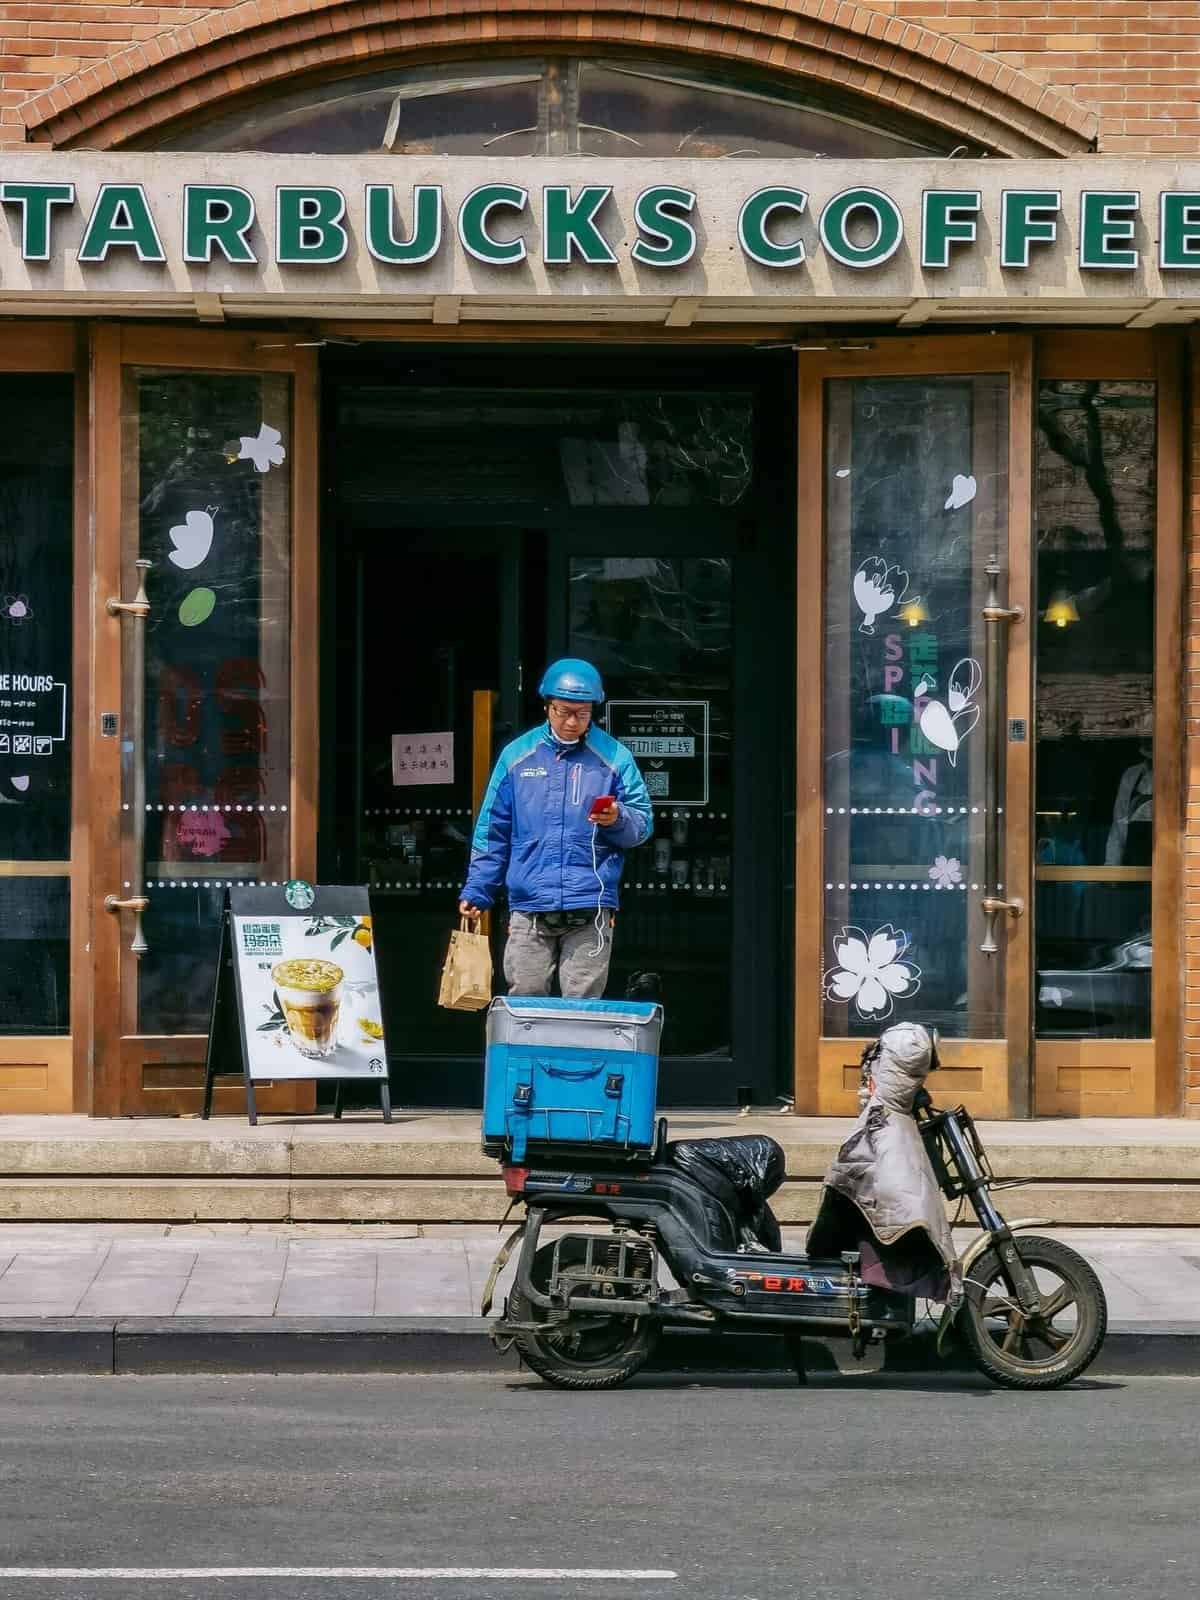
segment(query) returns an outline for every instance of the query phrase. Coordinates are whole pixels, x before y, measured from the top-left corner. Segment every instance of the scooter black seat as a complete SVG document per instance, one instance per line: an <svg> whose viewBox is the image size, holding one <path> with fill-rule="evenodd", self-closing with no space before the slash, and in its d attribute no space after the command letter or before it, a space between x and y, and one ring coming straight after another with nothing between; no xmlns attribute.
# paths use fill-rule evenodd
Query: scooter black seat
<svg viewBox="0 0 1200 1600"><path fill-rule="evenodd" d="M727 1209L740 1226L746 1227L769 1249L780 1249L778 1226L767 1203L787 1175L785 1153L776 1140L759 1134L725 1138L673 1141L665 1148L667 1162L688 1176Z"/></svg>

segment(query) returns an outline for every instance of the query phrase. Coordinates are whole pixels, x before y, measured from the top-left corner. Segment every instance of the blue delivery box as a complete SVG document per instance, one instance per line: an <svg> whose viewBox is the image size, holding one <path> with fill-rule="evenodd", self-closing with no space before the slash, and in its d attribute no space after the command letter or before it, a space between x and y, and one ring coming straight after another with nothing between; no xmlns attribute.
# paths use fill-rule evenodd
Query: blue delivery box
<svg viewBox="0 0 1200 1600"><path fill-rule="evenodd" d="M659 1047L663 1010L658 1003L617 1000L510 996L493 999L488 1014L484 1088L483 1147L491 1155L507 1154L516 1165L524 1162L528 1143L604 1147L636 1151L653 1147Z"/></svg>

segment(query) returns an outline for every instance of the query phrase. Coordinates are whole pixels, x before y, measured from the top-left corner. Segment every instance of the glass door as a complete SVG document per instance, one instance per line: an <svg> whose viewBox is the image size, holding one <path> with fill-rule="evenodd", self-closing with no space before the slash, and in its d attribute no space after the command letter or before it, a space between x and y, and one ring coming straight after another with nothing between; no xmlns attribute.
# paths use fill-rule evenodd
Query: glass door
<svg viewBox="0 0 1200 1600"><path fill-rule="evenodd" d="M1028 699L1023 531L1009 526L1026 429L1014 421L1014 362L1007 342L930 341L873 356L865 351L810 371L808 416L820 409L824 539L819 578L811 549L808 568L823 597L820 668L813 644L800 756L810 775L812 835L798 835L811 905L820 902L819 922L805 917L800 943L812 963L798 968L798 1011L816 1023L821 1042L807 1102L821 1112L854 1110L860 1044L893 1021L913 1020L937 1029L944 1043L940 1094L960 1097L984 1115L1016 1115L1028 1099L1028 1039L1010 1025L1027 959L1028 901L1020 826L1028 767Z"/></svg>
<svg viewBox="0 0 1200 1600"><path fill-rule="evenodd" d="M666 1011L659 1091L663 1104L684 1107L774 1104L777 1094L779 910L783 897L777 865L782 826L783 764L779 734L790 687L771 671L762 643L773 627L772 599L762 592L768 569L745 523L740 536L695 512L684 521L660 512L654 534L603 520L554 537L551 632L565 651L597 663L607 692L602 725L632 750L649 790L654 816L654 836L627 858L608 992L621 995L636 972L653 974Z"/></svg>
<svg viewBox="0 0 1200 1600"><path fill-rule="evenodd" d="M198 1108L224 895L229 886L312 877L311 800L304 792L316 745L316 703L303 666L293 673L293 641L311 627L312 588L296 582L309 557L293 540L298 462L312 446L298 432L292 370L260 371L246 342L215 335L195 338L196 365L180 366L173 337L125 332L120 347L120 528L105 644L120 654L120 701L99 731L103 755L119 755L118 847L99 853L103 904L120 936L115 955L118 991L111 1032L96 1028L106 1067L118 1057L117 1109L127 1115ZM302 1109L312 1101L309 1085L270 1089L263 1109ZM218 1089L218 1110L241 1106L240 1086ZM292 712L306 696L301 751L296 744Z"/></svg>

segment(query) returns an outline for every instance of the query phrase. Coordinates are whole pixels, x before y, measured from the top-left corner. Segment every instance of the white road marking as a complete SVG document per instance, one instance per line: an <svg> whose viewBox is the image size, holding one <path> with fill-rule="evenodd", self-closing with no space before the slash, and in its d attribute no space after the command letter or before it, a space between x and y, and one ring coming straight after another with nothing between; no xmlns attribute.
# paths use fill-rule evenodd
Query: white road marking
<svg viewBox="0 0 1200 1600"><path fill-rule="evenodd" d="M0 1567L0 1578L59 1579L112 1579L141 1580L227 1578L365 1579L461 1579L540 1580L560 1579L621 1581L676 1580L677 1572L665 1569L478 1568L362 1567L95 1567Z"/></svg>

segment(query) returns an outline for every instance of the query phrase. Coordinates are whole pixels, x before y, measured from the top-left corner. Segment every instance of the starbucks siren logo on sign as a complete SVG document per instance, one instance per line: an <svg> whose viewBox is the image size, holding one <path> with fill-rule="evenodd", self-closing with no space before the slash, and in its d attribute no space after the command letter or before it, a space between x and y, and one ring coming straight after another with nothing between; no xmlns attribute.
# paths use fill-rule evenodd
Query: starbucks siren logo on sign
<svg viewBox="0 0 1200 1600"><path fill-rule="evenodd" d="M306 911L313 906L315 898L313 887L306 880L288 880L285 886L285 897L289 906L298 911Z"/></svg>

